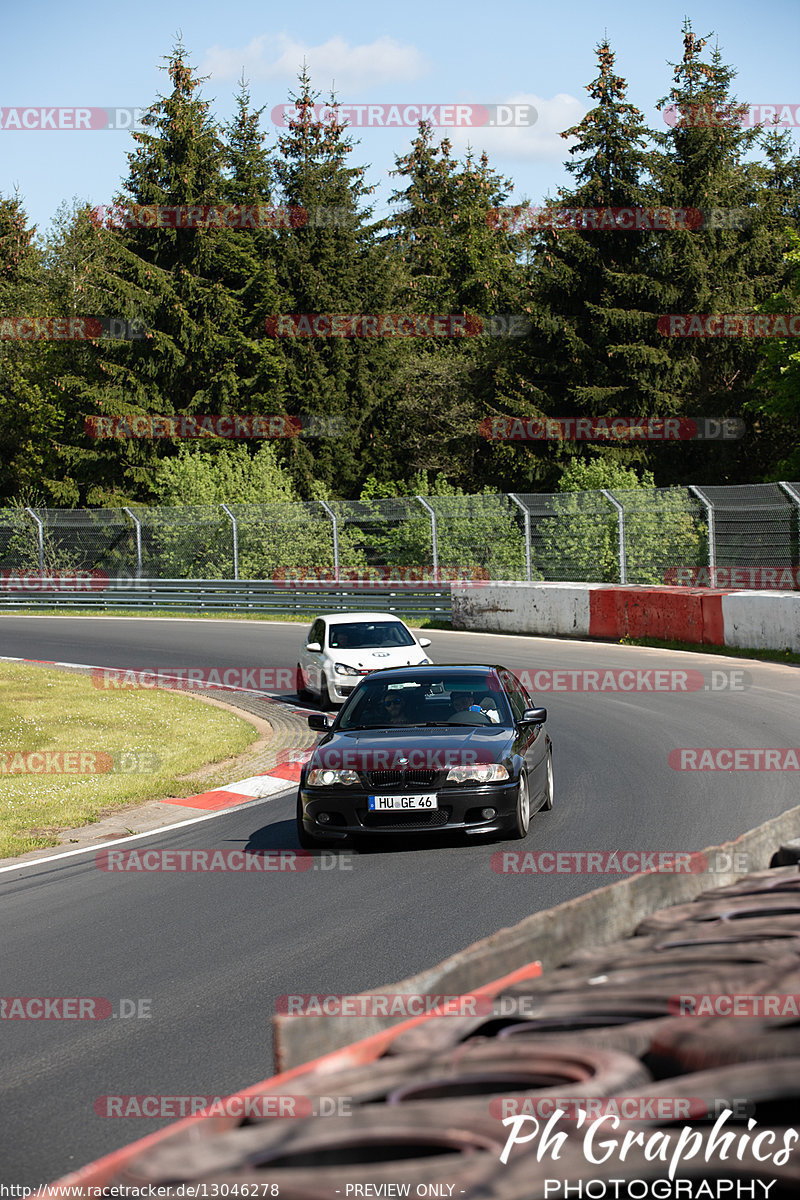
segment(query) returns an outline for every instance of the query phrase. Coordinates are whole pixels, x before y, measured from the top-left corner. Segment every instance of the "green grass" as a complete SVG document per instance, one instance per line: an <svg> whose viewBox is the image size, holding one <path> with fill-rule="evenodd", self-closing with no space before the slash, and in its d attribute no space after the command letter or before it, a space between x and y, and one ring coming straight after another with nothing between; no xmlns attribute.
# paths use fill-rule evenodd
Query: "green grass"
<svg viewBox="0 0 800 1200"><path fill-rule="evenodd" d="M0 664L0 859L57 844L59 830L82 826L125 807L171 796L185 797L198 789L178 778L246 750L259 736L254 726L224 710L173 692L140 690L105 692L95 689L90 677L29 665ZM43 761L25 757L46 751L85 754L65 763L71 771L32 773ZM59 767L64 761L50 758L51 765Z"/></svg>

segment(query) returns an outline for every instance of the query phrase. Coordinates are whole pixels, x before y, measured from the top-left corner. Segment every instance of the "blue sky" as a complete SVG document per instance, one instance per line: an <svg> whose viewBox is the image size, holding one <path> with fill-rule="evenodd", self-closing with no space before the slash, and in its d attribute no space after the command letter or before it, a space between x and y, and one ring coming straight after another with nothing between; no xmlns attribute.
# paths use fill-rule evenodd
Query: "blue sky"
<svg viewBox="0 0 800 1200"><path fill-rule="evenodd" d="M209 77L203 92L220 120L231 117L237 80L244 66L255 105L266 105L265 127L274 141L270 109L286 101L304 56L308 60L314 84L326 97L333 83L342 103L529 103L539 116L532 128L446 131L460 155L469 139L477 151L485 148L495 169L514 180L513 199L538 202L568 179L562 166L568 150L558 131L578 120L590 105L584 86L597 75L595 45L607 35L631 100L657 128L666 128L655 104L671 88L670 62L681 59L683 11L664 5L621 0L605 5L589 0L545 4L537 0L510 0L496 5L467 0L459 6L406 3L338 6L311 0L298 7L237 0L229 4L199 0L176 9L153 0L76 6L48 1L5 8L2 26L0 107L145 107L170 86L161 67L179 32L195 66ZM44 232L60 203L78 197L94 204L108 204L125 175L132 138L122 131L24 130L0 128L0 193L19 191L30 219ZM752 104L791 104L800 113L797 55L800 38L800 4L795 0L774 0L760 7L749 0L701 0L688 10L696 35L715 33L725 61L736 70L735 95ZM405 152L415 132L413 128L353 130L361 142L353 158L370 166L367 180L378 185L376 211L386 211L386 197L397 184L388 178L396 154Z"/></svg>

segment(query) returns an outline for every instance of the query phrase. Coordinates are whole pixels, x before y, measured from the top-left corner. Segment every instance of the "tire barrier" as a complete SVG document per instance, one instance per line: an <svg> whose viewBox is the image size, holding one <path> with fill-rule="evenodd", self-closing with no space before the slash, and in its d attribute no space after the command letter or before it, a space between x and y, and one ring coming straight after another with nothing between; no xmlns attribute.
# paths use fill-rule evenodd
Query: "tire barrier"
<svg viewBox="0 0 800 1200"><path fill-rule="evenodd" d="M721 968L765 964L781 959L800 958L800 929L796 934L789 931L771 937L767 936L772 926L765 921L766 928L760 933L748 924L748 930L740 934L724 930L717 932L695 927L686 932L642 936L596 948L588 948L573 955L565 966L592 966L595 972L627 967L633 968L650 960L670 962L678 966L689 966L693 963L712 964Z"/></svg>
<svg viewBox="0 0 800 1200"><path fill-rule="evenodd" d="M673 932L685 926L719 924L728 924L737 930L745 929L748 923L769 917L771 922L797 927L800 922L800 893L772 893L768 891L711 900L701 900L660 910L652 914L637 926L636 934L660 933L667 931Z"/></svg>
<svg viewBox="0 0 800 1200"><path fill-rule="evenodd" d="M706 1123L714 1121L723 1107L730 1107L735 1114L743 1097L747 1100L746 1112L738 1112L739 1117L754 1118L760 1126L788 1125L800 1115L800 1056L770 1063L766 1070L763 1061L739 1063L668 1078L625 1093L628 1100L653 1100L656 1114L661 1101L691 1097L694 1104L693 1123L702 1121L702 1105L706 1110ZM664 1124L663 1115L654 1115L651 1122ZM676 1115L673 1124L682 1121L685 1117Z"/></svg>
<svg viewBox="0 0 800 1200"><path fill-rule="evenodd" d="M126 1164L111 1183L123 1197L128 1189L170 1188L168 1194L187 1195L171 1189L195 1183L238 1185L240 1190L207 1194L246 1195L245 1185L278 1185L280 1197L295 1200L335 1195L337 1188L364 1181L410 1184L440 1182L456 1183L460 1190L483 1179L496 1165L505 1140L503 1127L489 1116L488 1107L477 1117L461 1113L454 1119L445 1106L421 1104L360 1110L348 1116L263 1121L198 1139L168 1139ZM260 1189L250 1195L271 1194Z"/></svg>
<svg viewBox="0 0 800 1200"><path fill-rule="evenodd" d="M771 1013L766 1000L785 998L800 1003L800 894L790 872L772 869L655 914L639 925L636 936L573 954L569 962L543 976L508 977L494 996L495 1016L436 1016L402 1031L368 1055L355 1046L338 1060L324 1058L250 1090L247 1095L306 1097L301 1113L316 1112L313 1097L346 1097L352 1115L212 1118L183 1122L157 1135L100 1175L104 1188L160 1188L159 1195L186 1197L188 1185L207 1184L207 1196L279 1194L282 1200L346 1200L346 1196L448 1196L466 1200L560 1200L552 1180L571 1184L589 1177L594 1189L585 1196L631 1200L674 1192L641 1190L649 1182L669 1183L664 1156L646 1151L649 1137L712 1136L721 1122L738 1149L732 1158L690 1156L679 1164L678 1176L698 1195L723 1195L699 1186L727 1180L726 1197L758 1180L771 1184L768 1200L797 1200L800 1189L800 1039L799 1015L704 1016L696 998L759 1000L753 1011ZM605 1161L586 1158L586 1128L597 1114L606 1115L596 1139L631 1137L624 1161L612 1153ZM773 1162L755 1152L755 1134L781 1139L796 1132L797 1151ZM545 1123L561 1121L562 1151L555 1162L535 1141ZM525 1135L514 1117L538 1123Z"/></svg>
<svg viewBox="0 0 800 1200"><path fill-rule="evenodd" d="M754 873L733 883L701 893L696 899L703 900L748 895L762 895L780 893L800 893L800 871L795 867L774 868Z"/></svg>
<svg viewBox="0 0 800 1200"><path fill-rule="evenodd" d="M259 1090L259 1097L292 1095L285 1121L295 1125L294 1107L305 1111L304 1099L343 1097L354 1111L419 1100L447 1098L447 1105L436 1104L436 1113L452 1122L466 1118L470 1124L488 1120L490 1099L511 1094L540 1099L556 1093L560 1098L605 1097L617 1091L640 1087L652 1077L638 1058L614 1049L577 1046L506 1046L495 1041L468 1043L446 1054L397 1056L334 1072L311 1070L287 1085ZM201 1142L264 1123L275 1124L281 1117L252 1115L244 1117L212 1118L178 1132L170 1144L175 1155L192 1154ZM493 1129L498 1138L503 1130ZM271 1114L277 1106L267 1106Z"/></svg>
<svg viewBox="0 0 800 1200"><path fill-rule="evenodd" d="M800 1025L795 1018L716 1017L690 1019L678 1017L659 1031L652 1040L651 1052L661 1071L667 1069L673 1072L695 1072L733 1064L749 1062L770 1063L780 1059L800 1057Z"/></svg>
<svg viewBox="0 0 800 1200"><path fill-rule="evenodd" d="M670 998L678 991L696 991L717 992L748 985L755 988L765 983L770 970L777 970L774 964L699 972L695 963L664 970L658 959L653 967L653 979L649 978L644 960L638 971L628 968L594 977L583 969L570 969L563 972L555 971L545 977L506 989L496 999L496 1016L474 1015L431 1020L398 1035L391 1043L389 1054L419 1054L453 1048L468 1040L548 1033L560 1036L672 1016Z"/></svg>

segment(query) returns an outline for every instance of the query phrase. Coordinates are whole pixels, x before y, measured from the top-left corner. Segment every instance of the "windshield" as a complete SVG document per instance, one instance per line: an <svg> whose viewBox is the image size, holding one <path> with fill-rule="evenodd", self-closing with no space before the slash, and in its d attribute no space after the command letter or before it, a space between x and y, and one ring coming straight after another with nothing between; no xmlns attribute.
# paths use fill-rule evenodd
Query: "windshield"
<svg viewBox="0 0 800 1200"><path fill-rule="evenodd" d="M505 698L496 679L485 674L425 676L424 681L408 680L387 683L378 673L365 679L345 705L340 714L338 728L344 730L423 726L469 725L482 726L507 726L513 723Z"/></svg>
<svg viewBox="0 0 800 1200"><path fill-rule="evenodd" d="M414 639L405 627L398 621L385 621L331 624L329 628L329 645L331 649L399 648L414 645Z"/></svg>

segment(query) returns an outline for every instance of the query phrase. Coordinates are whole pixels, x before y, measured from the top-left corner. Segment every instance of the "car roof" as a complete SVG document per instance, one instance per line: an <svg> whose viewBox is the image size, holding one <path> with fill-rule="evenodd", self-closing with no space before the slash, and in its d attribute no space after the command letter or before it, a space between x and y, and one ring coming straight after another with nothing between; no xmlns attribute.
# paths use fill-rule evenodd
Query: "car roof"
<svg viewBox="0 0 800 1200"><path fill-rule="evenodd" d="M316 619L326 620L329 624L346 623L368 623L377 620L390 620L405 624L396 614L381 612L356 612L352 613L334 613L320 614Z"/></svg>
<svg viewBox="0 0 800 1200"><path fill-rule="evenodd" d="M424 679L430 677L437 677L444 673L457 677L461 676L466 677L477 674L498 672L506 669L500 664L452 664L446 663L388 668L384 668L374 673L373 677L379 676L381 683L388 680L399 680L420 677Z"/></svg>

